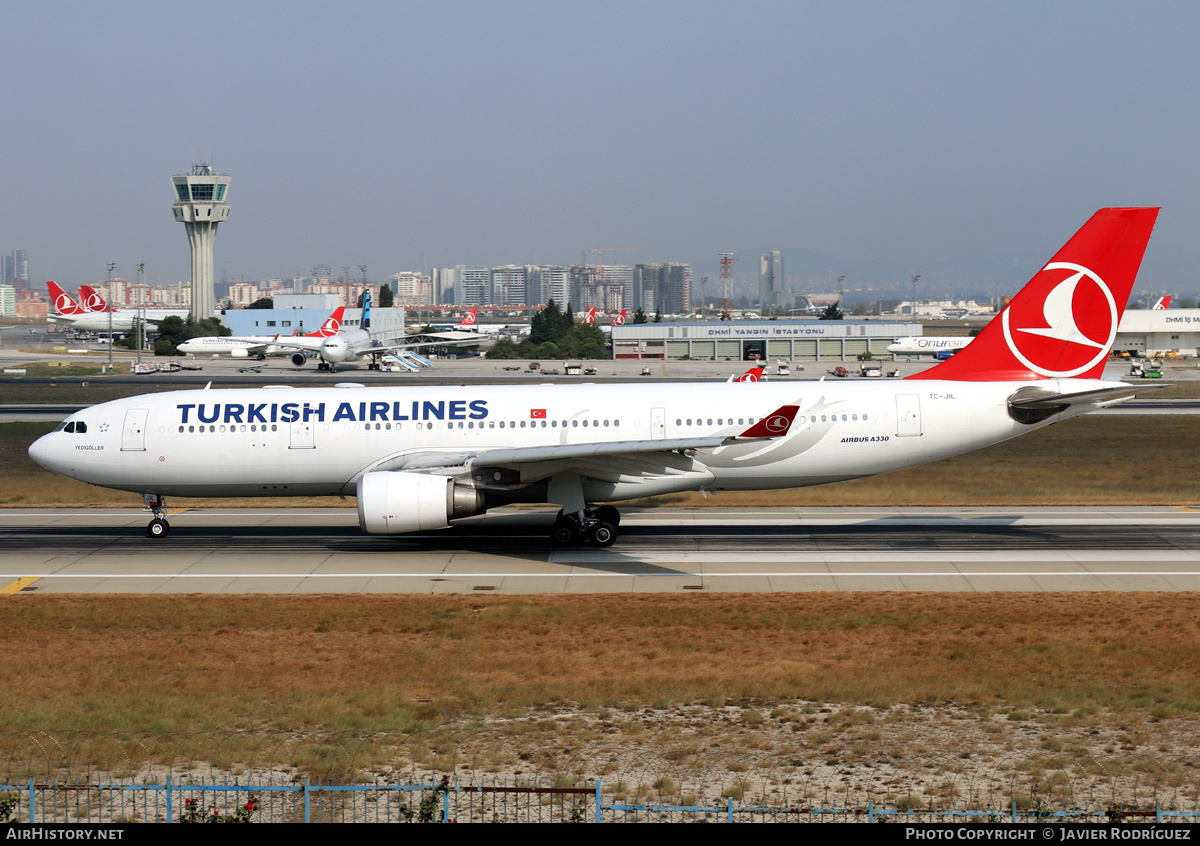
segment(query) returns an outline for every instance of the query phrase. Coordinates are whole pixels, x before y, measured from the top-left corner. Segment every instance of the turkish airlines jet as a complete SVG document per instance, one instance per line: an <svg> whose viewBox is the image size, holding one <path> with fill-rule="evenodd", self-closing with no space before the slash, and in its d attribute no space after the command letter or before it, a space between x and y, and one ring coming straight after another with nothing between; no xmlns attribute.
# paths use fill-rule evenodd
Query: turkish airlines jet
<svg viewBox="0 0 1200 846"><path fill-rule="evenodd" d="M1172 298L1170 294L1162 297L1152 306L1152 310L1164 310L1169 309Z"/></svg>
<svg viewBox="0 0 1200 846"><path fill-rule="evenodd" d="M597 327L604 333L610 333L612 328L623 325L626 321L626 309L622 309L618 315L612 320L611 324L602 324Z"/></svg>
<svg viewBox="0 0 1200 846"><path fill-rule="evenodd" d="M513 502L550 502L563 507L550 533L554 544L612 544L621 518L610 502L682 491L760 490L815 485L890 472L975 450L1126 399L1139 388L1103 378L1103 369L1157 216L1157 208L1116 208L1099 210L1033 278L969 346L950 359L914 376L895 381L644 384L259 388L158 393L101 403L76 413L29 448L30 457L48 469L91 484L140 493L154 516L147 529L153 538L167 535L164 496L356 495L360 526L368 533L390 534L443 529L453 520Z"/></svg>
<svg viewBox="0 0 1200 846"><path fill-rule="evenodd" d="M478 321L477 308L472 308L470 313L459 323L451 327L454 330L471 332L484 335L491 334L497 334L507 327L503 325L495 324L480 324Z"/></svg>
<svg viewBox="0 0 1200 846"><path fill-rule="evenodd" d="M301 367L307 360L307 355L299 350L309 350L314 354L318 353L325 339L334 336L339 332L343 318L344 306L339 306L316 332L296 337L286 337L287 349L277 346L281 336L254 336L246 337L214 336L194 338L176 346L181 353L192 355L213 355L226 354L236 358L256 357L262 361L266 355L293 351L292 362L297 367Z"/></svg>
<svg viewBox="0 0 1200 846"><path fill-rule="evenodd" d="M111 310L115 322L118 318L132 325L133 321L139 317L137 308L119 308L109 305L95 289L88 285L80 285L79 290L80 303L83 308L92 313L105 314ZM157 324L167 317L176 316L186 320L190 312L189 308L142 308L140 317L149 324Z"/></svg>
<svg viewBox="0 0 1200 846"><path fill-rule="evenodd" d="M582 322L586 325L594 325L597 317L597 310L595 306L590 306L585 314Z"/></svg>
<svg viewBox="0 0 1200 846"><path fill-rule="evenodd" d="M131 330L138 315L137 309L111 309L90 286L82 285L78 291L82 305L78 304L62 288L52 281L48 281L47 285L54 304L54 312L46 317L49 322L69 325L74 329L99 333L111 331L124 333ZM167 316L187 316L187 310L154 309L142 309L142 318L147 325L155 326Z"/></svg>

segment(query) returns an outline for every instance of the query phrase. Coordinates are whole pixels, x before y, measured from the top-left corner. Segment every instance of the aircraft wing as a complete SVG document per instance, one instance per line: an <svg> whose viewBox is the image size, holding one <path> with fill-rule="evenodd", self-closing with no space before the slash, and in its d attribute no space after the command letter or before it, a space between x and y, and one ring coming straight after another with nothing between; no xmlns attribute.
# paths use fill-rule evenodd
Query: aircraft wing
<svg viewBox="0 0 1200 846"><path fill-rule="evenodd" d="M451 346L467 344L486 339L486 336L470 334L463 338L463 333L444 333L448 335L452 334L457 337L419 342L411 342L373 346L363 350L363 354L382 355L390 353L396 350L432 346Z"/></svg>
<svg viewBox="0 0 1200 846"><path fill-rule="evenodd" d="M523 466L522 481L529 482L561 470L565 464L594 474L600 472L621 475L664 472L663 467L675 464L670 457L673 452L689 459L695 451L777 438L787 434L798 410L798 405L785 405L738 434L683 438L568 444L528 447L487 449L472 451L427 452L408 455L368 469L431 472L461 469L471 472L488 468ZM603 459L598 465L592 462Z"/></svg>

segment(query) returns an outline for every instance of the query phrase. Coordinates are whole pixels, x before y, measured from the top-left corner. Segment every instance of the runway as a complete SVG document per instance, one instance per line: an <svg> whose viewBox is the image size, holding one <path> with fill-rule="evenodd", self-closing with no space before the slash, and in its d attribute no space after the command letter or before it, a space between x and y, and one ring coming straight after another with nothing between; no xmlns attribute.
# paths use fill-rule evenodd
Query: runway
<svg viewBox="0 0 1200 846"><path fill-rule="evenodd" d="M0 593L433 593L504 594L629 592L850 591L1200 591L1200 510L1184 507L920 509L916 508L624 509L620 537L612 549L552 547L546 537L553 509L504 509L460 522L441 532L385 537L361 534L354 509L180 509L169 516L173 532L164 540L150 540L143 532L148 516L140 510L59 511L50 509L0 510Z"/></svg>

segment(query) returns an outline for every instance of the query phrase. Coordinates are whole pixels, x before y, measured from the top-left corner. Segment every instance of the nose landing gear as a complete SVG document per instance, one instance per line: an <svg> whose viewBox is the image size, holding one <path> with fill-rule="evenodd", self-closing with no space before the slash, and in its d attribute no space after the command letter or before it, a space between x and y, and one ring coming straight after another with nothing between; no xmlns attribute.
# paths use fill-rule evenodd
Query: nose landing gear
<svg viewBox="0 0 1200 846"><path fill-rule="evenodd" d="M170 525L166 519L163 498L155 494L143 494L145 507L155 516L147 526L147 535L152 538L158 539L166 537L170 531Z"/></svg>

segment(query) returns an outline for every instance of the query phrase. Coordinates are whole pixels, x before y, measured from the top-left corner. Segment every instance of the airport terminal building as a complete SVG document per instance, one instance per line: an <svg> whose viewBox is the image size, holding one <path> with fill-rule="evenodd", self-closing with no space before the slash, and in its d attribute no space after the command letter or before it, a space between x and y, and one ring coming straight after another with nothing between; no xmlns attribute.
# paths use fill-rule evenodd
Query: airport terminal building
<svg viewBox="0 0 1200 846"><path fill-rule="evenodd" d="M1121 320L1113 348L1115 352L1127 352L1134 355L1155 356L1173 353L1183 356L1194 357L1200 355L1200 309L1142 309L1126 311Z"/></svg>
<svg viewBox="0 0 1200 846"><path fill-rule="evenodd" d="M629 324L611 330L613 357L619 359L768 360L798 361L853 360L861 353L869 352L876 358L891 358L886 348L898 338L922 334L921 324L858 320L809 320L718 321Z"/></svg>

